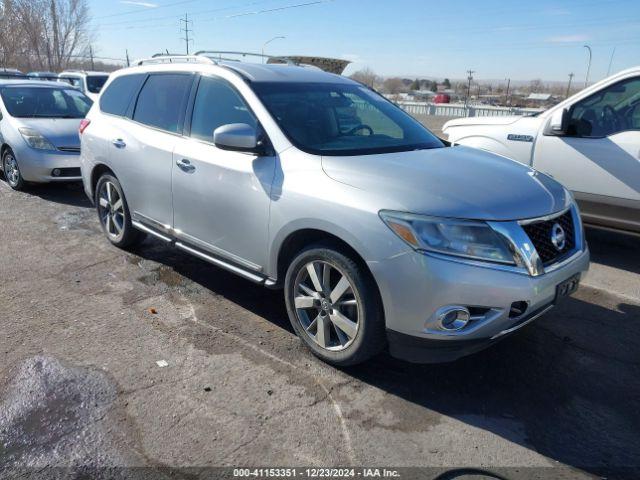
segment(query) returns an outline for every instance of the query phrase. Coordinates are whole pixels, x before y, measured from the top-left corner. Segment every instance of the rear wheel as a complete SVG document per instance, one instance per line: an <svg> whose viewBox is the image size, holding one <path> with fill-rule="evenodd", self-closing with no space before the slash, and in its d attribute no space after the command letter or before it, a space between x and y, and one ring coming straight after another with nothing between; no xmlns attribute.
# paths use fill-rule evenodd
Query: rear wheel
<svg viewBox="0 0 640 480"><path fill-rule="evenodd" d="M25 182L20 172L16 157L11 149L7 148L2 156L2 162L5 179L10 187L15 190L23 190L25 187Z"/></svg>
<svg viewBox="0 0 640 480"><path fill-rule="evenodd" d="M132 226L130 213L128 207L122 188L118 180L113 175L105 174L98 181L95 192L95 203L101 225L104 232L110 242L120 248L125 248L138 243L144 239L144 234Z"/></svg>
<svg viewBox="0 0 640 480"><path fill-rule="evenodd" d="M363 362L381 351L385 344L385 336L383 314L378 292L372 278L360 265L343 253L331 246L317 245L304 250L298 254L289 267L285 278L285 291L288 314L293 327L298 335L312 351L317 356L328 363L338 366L348 366Z"/></svg>

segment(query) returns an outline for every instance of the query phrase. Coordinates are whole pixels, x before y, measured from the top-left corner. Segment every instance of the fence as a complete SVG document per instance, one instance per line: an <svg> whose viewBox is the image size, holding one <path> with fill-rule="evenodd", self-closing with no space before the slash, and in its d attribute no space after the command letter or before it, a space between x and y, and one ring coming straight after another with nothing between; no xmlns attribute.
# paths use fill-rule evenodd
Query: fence
<svg viewBox="0 0 640 480"><path fill-rule="evenodd" d="M394 102L408 113L414 115L461 117L497 116L520 115L525 115L539 113L543 109L529 108L495 107L496 106L465 106L461 104L436 104L421 102L400 101Z"/></svg>

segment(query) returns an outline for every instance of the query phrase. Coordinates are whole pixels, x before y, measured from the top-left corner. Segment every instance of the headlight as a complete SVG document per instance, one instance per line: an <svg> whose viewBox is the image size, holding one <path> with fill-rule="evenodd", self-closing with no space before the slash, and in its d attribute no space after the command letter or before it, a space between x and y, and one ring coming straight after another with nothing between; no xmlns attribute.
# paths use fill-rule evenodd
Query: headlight
<svg viewBox="0 0 640 480"><path fill-rule="evenodd" d="M28 145L35 149L44 150L54 150L56 149L48 139L47 139L35 129L24 127L20 127L19 131Z"/></svg>
<svg viewBox="0 0 640 480"><path fill-rule="evenodd" d="M380 215L382 219L393 232L416 250L507 264L515 264L514 256L507 245L495 231L485 222L433 217L397 212L381 211Z"/></svg>

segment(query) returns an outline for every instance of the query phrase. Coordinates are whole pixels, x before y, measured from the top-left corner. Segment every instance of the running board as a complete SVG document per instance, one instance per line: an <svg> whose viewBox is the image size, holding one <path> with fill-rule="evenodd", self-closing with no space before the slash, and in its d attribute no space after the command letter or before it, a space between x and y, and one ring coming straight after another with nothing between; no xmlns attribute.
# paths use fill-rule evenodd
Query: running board
<svg viewBox="0 0 640 480"><path fill-rule="evenodd" d="M241 267L212 256L175 239L162 234L138 221L133 221L132 224L135 228L152 235L190 254L219 267L236 274L244 278L269 288L275 288L278 283L274 280L267 277L255 274Z"/></svg>
<svg viewBox="0 0 640 480"><path fill-rule="evenodd" d="M184 244L182 242L176 241L174 245L178 248L208 262L245 278L259 284L267 286L271 286L274 282L268 278L254 274L237 266L214 257Z"/></svg>
<svg viewBox="0 0 640 480"><path fill-rule="evenodd" d="M132 225L136 228L144 232L152 235L166 242L171 243L173 240L169 237L162 234L153 229L146 226L140 222L136 221L132 221Z"/></svg>

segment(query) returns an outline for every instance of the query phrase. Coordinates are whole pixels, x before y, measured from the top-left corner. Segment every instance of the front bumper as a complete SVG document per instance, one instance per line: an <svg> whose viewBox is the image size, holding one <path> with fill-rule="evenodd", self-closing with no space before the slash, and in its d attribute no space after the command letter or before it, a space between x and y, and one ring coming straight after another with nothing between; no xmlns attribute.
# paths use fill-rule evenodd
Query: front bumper
<svg viewBox="0 0 640 480"><path fill-rule="evenodd" d="M66 181L78 181L82 180L80 172L80 155L76 153L56 151L41 151L26 147L15 152L21 174L25 181L32 182L42 183ZM53 169L59 169L63 173L59 176L53 176Z"/></svg>
<svg viewBox="0 0 640 480"><path fill-rule="evenodd" d="M545 313L555 303L557 286L571 277L582 274L589 269L589 252L586 246L557 268L541 275L536 276L488 265L473 264L415 252L409 252L369 265L378 283L383 300L390 351L393 356L415 362L444 362L453 360L485 348ZM471 322L461 331L446 331L438 328L436 313L449 306L470 307L486 313L477 320ZM528 309L520 316L513 316L510 309L515 302L525 302Z"/></svg>

